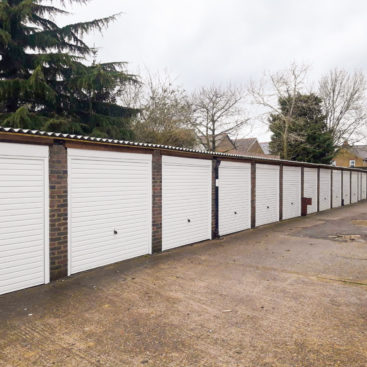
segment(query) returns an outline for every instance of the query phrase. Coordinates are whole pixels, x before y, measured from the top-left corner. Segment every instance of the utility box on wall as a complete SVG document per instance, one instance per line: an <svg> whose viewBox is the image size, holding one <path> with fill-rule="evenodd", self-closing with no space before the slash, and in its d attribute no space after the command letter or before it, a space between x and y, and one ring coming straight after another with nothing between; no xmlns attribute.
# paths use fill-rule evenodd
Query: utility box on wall
<svg viewBox="0 0 367 367"><path fill-rule="evenodd" d="M303 216L307 216L308 209L307 209L309 205L312 205L312 198L308 198L304 197L302 198L301 207L301 215Z"/></svg>

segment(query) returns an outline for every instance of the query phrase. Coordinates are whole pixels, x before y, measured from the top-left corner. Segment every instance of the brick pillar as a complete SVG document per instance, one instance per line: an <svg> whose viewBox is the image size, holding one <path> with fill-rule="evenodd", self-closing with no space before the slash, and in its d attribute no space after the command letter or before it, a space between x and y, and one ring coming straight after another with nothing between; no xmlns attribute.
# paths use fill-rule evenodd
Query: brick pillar
<svg viewBox="0 0 367 367"><path fill-rule="evenodd" d="M283 218L283 164L280 164L279 175L279 220L281 221Z"/></svg>
<svg viewBox="0 0 367 367"><path fill-rule="evenodd" d="M154 253L162 251L162 157L160 151L156 150L153 152L152 165L152 193L153 191L152 200L152 210L153 214L152 221L152 250Z"/></svg>
<svg viewBox="0 0 367 367"><path fill-rule="evenodd" d="M50 147L49 168L49 184L50 206L50 279L55 280L67 276L68 269L68 208L67 173L67 151L64 145L56 143Z"/></svg>
<svg viewBox="0 0 367 367"><path fill-rule="evenodd" d="M251 163L251 228L255 228L256 226L256 163L252 162L254 163Z"/></svg>

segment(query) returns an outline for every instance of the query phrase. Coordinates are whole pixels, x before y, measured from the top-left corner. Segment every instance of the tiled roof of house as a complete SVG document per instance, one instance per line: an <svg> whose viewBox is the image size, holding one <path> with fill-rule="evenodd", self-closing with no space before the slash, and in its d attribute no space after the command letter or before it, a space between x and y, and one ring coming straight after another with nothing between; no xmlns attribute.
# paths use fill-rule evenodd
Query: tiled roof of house
<svg viewBox="0 0 367 367"><path fill-rule="evenodd" d="M245 138L243 139L237 139L235 142L236 150L244 153L248 152L252 146L257 140L256 138Z"/></svg>
<svg viewBox="0 0 367 367"><path fill-rule="evenodd" d="M367 145L356 145L349 148L349 150L357 156L363 159L363 160L367 160Z"/></svg>
<svg viewBox="0 0 367 367"><path fill-rule="evenodd" d="M263 150L265 154L269 155L271 154L270 149L270 143L268 142L264 142L260 143L260 145Z"/></svg>
<svg viewBox="0 0 367 367"><path fill-rule="evenodd" d="M227 138L228 139L232 142L233 141L229 138L228 134L224 133L220 133L215 136L215 139L216 145L219 145L223 140ZM207 137L205 136L199 136L199 139L201 143L205 146L207 143ZM211 140L212 139L212 135L209 135L209 139Z"/></svg>

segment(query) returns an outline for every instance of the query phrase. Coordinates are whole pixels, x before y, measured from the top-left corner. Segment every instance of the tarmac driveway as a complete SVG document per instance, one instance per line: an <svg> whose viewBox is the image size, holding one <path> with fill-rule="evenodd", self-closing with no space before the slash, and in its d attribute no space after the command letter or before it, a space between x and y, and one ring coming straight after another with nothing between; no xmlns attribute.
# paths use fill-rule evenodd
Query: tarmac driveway
<svg viewBox="0 0 367 367"><path fill-rule="evenodd" d="M263 367L267 366L312 367L340 366L351 367L367 366L367 203L354 205L229 236L223 239L193 245L149 257L145 257L84 273L49 285L0 296L0 366L122 366L180 366Z"/></svg>

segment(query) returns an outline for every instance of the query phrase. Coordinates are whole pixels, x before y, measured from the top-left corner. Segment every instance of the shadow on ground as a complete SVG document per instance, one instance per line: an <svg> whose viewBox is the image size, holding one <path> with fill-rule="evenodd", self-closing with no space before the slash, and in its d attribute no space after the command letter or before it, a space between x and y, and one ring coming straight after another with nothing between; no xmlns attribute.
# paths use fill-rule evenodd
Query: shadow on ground
<svg viewBox="0 0 367 367"><path fill-rule="evenodd" d="M187 366L320 367L333 366L358 367L367 366L367 249L366 237L367 203L355 205L281 223L178 249L161 254L132 260L84 273L49 285L0 296L0 366L160 366ZM344 234L360 236L358 241L331 237Z"/></svg>

